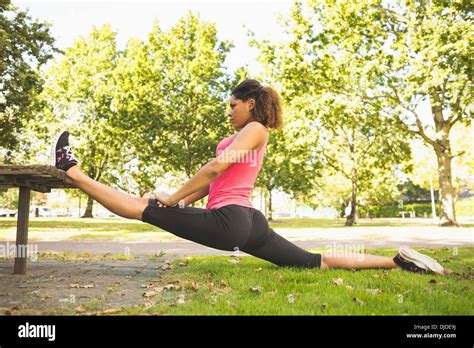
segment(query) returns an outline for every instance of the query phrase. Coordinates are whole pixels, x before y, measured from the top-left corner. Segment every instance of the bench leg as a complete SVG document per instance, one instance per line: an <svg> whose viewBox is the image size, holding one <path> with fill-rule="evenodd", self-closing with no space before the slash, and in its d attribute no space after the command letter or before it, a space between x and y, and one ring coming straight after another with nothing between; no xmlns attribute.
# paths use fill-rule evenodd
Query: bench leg
<svg viewBox="0 0 474 348"><path fill-rule="evenodd" d="M30 204L30 188L26 187L20 187L19 192L18 214L17 223L16 254L14 266L14 274L26 274L27 253L28 233L29 216Z"/></svg>

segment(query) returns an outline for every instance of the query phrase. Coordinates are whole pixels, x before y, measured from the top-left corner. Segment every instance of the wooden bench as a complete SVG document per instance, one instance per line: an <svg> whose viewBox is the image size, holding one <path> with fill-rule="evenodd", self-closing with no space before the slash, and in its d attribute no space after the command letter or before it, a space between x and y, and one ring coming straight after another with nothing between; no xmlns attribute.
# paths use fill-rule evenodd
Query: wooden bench
<svg viewBox="0 0 474 348"><path fill-rule="evenodd" d="M75 188L64 182L67 174L63 171L49 165L30 165L26 166L14 165L0 165L0 188L10 188L19 187L19 193L17 223L16 248L16 254L14 266L14 274L26 274L27 257L26 253L28 241L28 231L30 203L30 196L31 190L41 192L49 192L54 188ZM24 251L20 255L19 250Z"/></svg>

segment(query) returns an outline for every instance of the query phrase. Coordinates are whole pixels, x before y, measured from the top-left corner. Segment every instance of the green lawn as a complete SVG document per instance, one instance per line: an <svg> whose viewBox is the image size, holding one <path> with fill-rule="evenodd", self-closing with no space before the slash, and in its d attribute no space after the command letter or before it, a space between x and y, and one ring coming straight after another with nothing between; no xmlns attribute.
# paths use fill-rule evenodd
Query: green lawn
<svg viewBox="0 0 474 348"><path fill-rule="evenodd" d="M451 249L417 249L441 261L445 267L449 268L454 272L448 276L432 275L422 275L396 270L366 270L360 271L281 268L253 257L240 257L240 263L230 262L236 258L220 257L193 257L173 261L173 268L163 273L161 286L152 290L156 293L150 297L147 305L121 310L119 314L204 315L474 315L474 294L472 281L474 277L474 248L460 248L458 256L454 256ZM377 249L366 252L388 256L394 256L396 249Z"/></svg>

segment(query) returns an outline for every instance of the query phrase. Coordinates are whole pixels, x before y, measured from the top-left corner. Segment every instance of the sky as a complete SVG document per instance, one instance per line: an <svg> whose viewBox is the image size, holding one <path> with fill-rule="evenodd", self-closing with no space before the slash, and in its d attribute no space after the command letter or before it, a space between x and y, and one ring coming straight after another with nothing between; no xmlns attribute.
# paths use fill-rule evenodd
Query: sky
<svg viewBox="0 0 474 348"><path fill-rule="evenodd" d="M226 63L231 72L241 66L246 65L252 74L257 74L263 69L256 60L257 50L249 47L248 42L247 28L255 32L258 39L270 37L275 41L285 41L285 35L282 28L277 19L278 15L287 15L293 0L189 0L91 1L16 1L12 3L22 9L27 9L31 16L52 23L51 31L56 40L57 47L63 49L72 45L74 38L80 35L84 36L92 31L93 26L99 27L107 22L118 34L118 48L125 48L127 40L133 37L144 39L151 30L156 19L163 30L167 30L189 11L199 12L201 19L215 23L219 39L232 41L235 46L229 54Z"/></svg>

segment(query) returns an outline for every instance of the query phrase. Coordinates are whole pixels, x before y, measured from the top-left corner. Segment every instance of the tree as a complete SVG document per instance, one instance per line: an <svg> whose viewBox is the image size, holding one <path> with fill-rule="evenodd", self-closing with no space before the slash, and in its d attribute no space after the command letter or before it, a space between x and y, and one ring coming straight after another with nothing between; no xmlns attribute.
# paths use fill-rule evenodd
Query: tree
<svg viewBox="0 0 474 348"><path fill-rule="evenodd" d="M368 187L377 169L386 171L410 153L402 132L394 133L394 121L384 113L385 101L368 103L360 95L360 91L375 89L377 85L377 75L372 67L374 54L371 49L372 42L362 40L356 35L352 35L348 27L340 28L337 24L341 19L351 15L352 6L341 6L319 2L311 2L308 6L312 12L307 16L302 3L296 1L286 25L291 38L286 44L274 44L267 40L260 42L253 41L254 45L261 49L260 60L267 64L269 74L281 84L283 97L289 107L303 110L306 118L304 125L308 130L305 135L312 139L316 148L314 155L320 157L325 165L340 173L351 182L351 212L345 224L351 226L354 222L357 209L357 196ZM359 26L368 25L373 19L369 14Z"/></svg>
<svg viewBox="0 0 474 348"><path fill-rule="evenodd" d="M284 120L284 125L282 129L277 131L271 131L269 138L265 156L261 170L256 180L255 186L263 188L266 195L266 207L268 219L272 221L272 191L279 190L288 194L294 199L307 195L310 190L314 187L318 174L315 175L315 168L319 168L320 164L317 157L314 156L315 149L311 140L312 138L307 129L302 126L302 116L298 114L298 110L292 110L291 113L285 113Z"/></svg>
<svg viewBox="0 0 474 348"><path fill-rule="evenodd" d="M159 166L161 173L183 171L189 179L213 156L217 143L231 131L226 114L226 102L233 81L225 71L223 64L232 45L226 41L219 41L214 24L200 20L199 16L190 12L167 31L162 31L156 22L146 42L131 40L118 64L116 74L116 88L114 92L114 106L117 110L117 121L132 141L131 146L144 175L137 174L136 179L147 183L153 171L153 166Z"/></svg>
<svg viewBox="0 0 474 348"><path fill-rule="evenodd" d="M381 62L386 68L381 82L385 89L374 94L373 98L385 97L392 100L400 111L398 119L399 125L419 137L434 150L437 158L439 191L441 207L440 225L445 226L457 225L454 206L455 191L452 180L452 160L457 154L453 154L450 136L453 126L460 122L468 124L472 121L472 78L473 54L472 5L465 1L408 1L396 8L383 8L387 21L384 29L392 48L384 52ZM431 120L426 123L416 109L420 100L428 100L431 106ZM375 3L372 8L381 6Z"/></svg>
<svg viewBox="0 0 474 348"><path fill-rule="evenodd" d="M39 106L35 101L42 88L42 81L39 75L39 68L47 62L57 50L54 46L54 40L49 31L49 25L32 19L26 12L20 10L7 2L3 1L0 5L0 130L0 161L10 162L14 161L13 150L17 149L21 141L28 141L20 135L26 124L34 118L35 113Z"/></svg>
<svg viewBox="0 0 474 348"><path fill-rule="evenodd" d="M382 111L386 117L394 120L399 129L419 137L435 150L437 158L441 206L441 225L456 225L453 201L455 192L452 183L451 161L456 154L451 153L450 130L458 122L471 122L472 118L472 38L472 12L470 3L463 1L408 1L386 2L378 0L364 0L355 2L347 0L335 2L323 0L313 0L305 4L297 0L287 24L294 38L288 45L288 54L292 59L282 59L282 54L278 48L264 43L262 52L267 58L286 78L289 95L293 92L309 92L333 87L335 82L345 82L340 70L327 69L327 62L331 60L344 63L351 69L359 63L365 63L354 70L363 73L355 77L359 82L358 87L350 92L366 103ZM428 100L431 105L431 126L419 115L417 108L421 100ZM344 84L339 84L336 92L345 91ZM298 84L293 83L291 78L297 78ZM313 76L314 71L320 72L317 77Z"/></svg>
<svg viewBox="0 0 474 348"><path fill-rule="evenodd" d="M69 129L73 137L73 144L82 169L89 176L95 180L106 178L112 168L122 161L122 154L125 138L120 129L121 125L114 122L114 111L111 105L112 91L115 87L113 79L113 73L119 53L116 49L116 35L107 24L100 28L94 28L89 37L78 37L73 46L67 49L63 57L57 60L53 66L45 72L46 83L42 97L50 108L44 112L45 118L51 121L50 131L57 132L61 128ZM84 217L92 217L93 198L89 197Z"/></svg>
<svg viewBox="0 0 474 348"><path fill-rule="evenodd" d="M452 174L452 180L455 184L454 189L455 199L463 192L473 190L474 186L474 147L472 140L474 133L474 123L467 126L462 123L457 123L451 131L450 141L453 152L460 155L453 157ZM437 169L437 162L436 155L429 144L424 143L422 139L416 139L411 143L411 147L415 149L411 163L413 167L413 171L409 176L410 180L425 189L429 190L432 185L435 190L439 190L439 183L435 181Z"/></svg>

